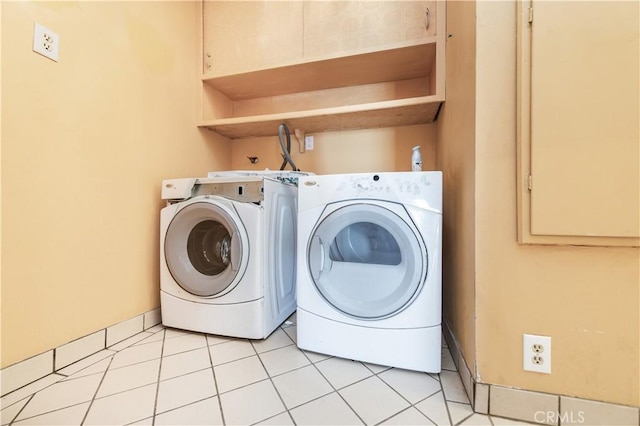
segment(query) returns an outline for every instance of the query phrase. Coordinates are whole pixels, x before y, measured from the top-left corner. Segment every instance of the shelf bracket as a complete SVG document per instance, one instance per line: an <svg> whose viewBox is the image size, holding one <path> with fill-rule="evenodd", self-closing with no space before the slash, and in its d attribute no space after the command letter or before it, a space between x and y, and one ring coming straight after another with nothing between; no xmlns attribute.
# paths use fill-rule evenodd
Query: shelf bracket
<svg viewBox="0 0 640 426"><path fill-rule="evenodd" d="M294 129L294 134L298 142L299 148L299 152L302 153L306 152L305 145L305 133L304 131L299 129Z"/></svg>

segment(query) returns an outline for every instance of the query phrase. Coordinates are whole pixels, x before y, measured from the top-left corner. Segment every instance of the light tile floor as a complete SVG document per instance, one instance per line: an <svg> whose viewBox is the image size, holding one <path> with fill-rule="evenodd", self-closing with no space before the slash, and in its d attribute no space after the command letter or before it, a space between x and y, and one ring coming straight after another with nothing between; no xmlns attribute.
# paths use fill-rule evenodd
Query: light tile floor
<svg viewBox="0 0 640 426"><path fill-rule="evenodd" d="M523 423L476 414L472 410L446 344L442 348L442 373L428 374L380 366L303 351L296 347L295 314L264 341L227 338L166 328L158 325L2 397L1 425L188 425L195 424L218 425L362 425L515 425Z"/></svg>

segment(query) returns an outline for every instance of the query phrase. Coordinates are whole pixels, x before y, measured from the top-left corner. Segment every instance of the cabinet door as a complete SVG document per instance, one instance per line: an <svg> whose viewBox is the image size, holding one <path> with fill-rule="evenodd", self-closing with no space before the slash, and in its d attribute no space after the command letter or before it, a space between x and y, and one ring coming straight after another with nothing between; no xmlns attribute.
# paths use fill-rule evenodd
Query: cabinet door
<svg viewBox="0 0 640 426"><path fill-rule="evenodd" d="M530 232L532 236L636 238L640 235L640 162L639 101L639 2L563 2L533 1L530 31L530 172Z"/></svg>
<svg viewBox="0 0 640 426"><path fill-rule="evenodd" d="M414 40L436 35L436 1L369 1L344 0L340 1L304 1L304 57L311 57L336 54L398 42Z"/></svg>
<svg viewBox="0 0 640 426"><path fill-rule="evenodd" d="M232 1L204 0L203 5L203 23L204 73L213 73L217 75L231 74L278 65L302 59L303 19L303 3L294 0L284 1Z"/></svg>

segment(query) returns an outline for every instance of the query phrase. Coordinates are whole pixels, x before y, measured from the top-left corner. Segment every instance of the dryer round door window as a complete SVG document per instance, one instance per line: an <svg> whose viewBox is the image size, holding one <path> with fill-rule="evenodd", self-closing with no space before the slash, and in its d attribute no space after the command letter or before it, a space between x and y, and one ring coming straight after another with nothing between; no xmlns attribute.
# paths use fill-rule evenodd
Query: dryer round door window
<svg viewBox="0 0 640 426"><path fill-rule="evenodd" d="M178 284L186 291L194 295L207 297L214 296L226 290L237 283L236 278L240 272L241 257L243 252L243 245L238 224L221 207L205 202L199 202L188 205L177 213L167 229L164 248L166 261L170 272Z"/></svg>
<svg viewBox="0 0 640 426"><path fill-rule="evenodd" d="M309 271L318 290L327 302L340 311L356 318L373 320L391 316L410 304L421 288L427 268L426 255L415 232L407 222L410 218L403 219L396 212L376 204L358 203L339 208L324 218L312 233L308 246L307 257Z"/></svg>

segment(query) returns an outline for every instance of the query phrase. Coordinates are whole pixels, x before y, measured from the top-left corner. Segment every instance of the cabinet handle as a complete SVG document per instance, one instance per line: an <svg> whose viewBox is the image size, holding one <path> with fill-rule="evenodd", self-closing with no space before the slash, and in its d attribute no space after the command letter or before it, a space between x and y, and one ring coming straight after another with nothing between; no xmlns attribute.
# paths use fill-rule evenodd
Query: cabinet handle
<svg viewBox="0 0 640 426"><path fill-rule="evenodd" d="M428 30L429 30L430 26L430 10L427 6L425 13L425 29Z"/></svg>

